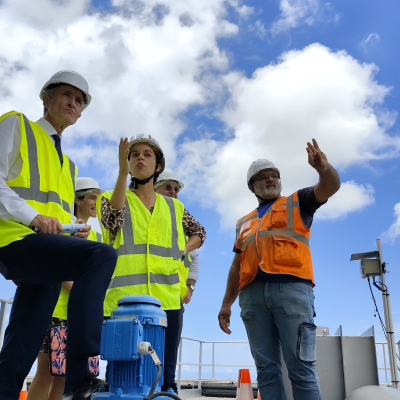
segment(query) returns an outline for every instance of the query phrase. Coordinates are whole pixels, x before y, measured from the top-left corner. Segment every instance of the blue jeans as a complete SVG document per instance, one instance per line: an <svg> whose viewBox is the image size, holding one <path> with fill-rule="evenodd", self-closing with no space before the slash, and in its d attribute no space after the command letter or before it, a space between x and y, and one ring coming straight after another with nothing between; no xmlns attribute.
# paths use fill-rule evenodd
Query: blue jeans
<svg viewBox="0 0 400 400"><path fill-rule="evenodd" d="M295 400L322 400L315 363L316 345L316 329L313 323L314 311L314 297L312 287L303 283L282 283L254 281L242 289L239 294L239 302L241 309L241 316L246 328L251 350L257 369L257 378L258 386L262 400L286 400L281 363L281 349L287 367Z"/></svg>

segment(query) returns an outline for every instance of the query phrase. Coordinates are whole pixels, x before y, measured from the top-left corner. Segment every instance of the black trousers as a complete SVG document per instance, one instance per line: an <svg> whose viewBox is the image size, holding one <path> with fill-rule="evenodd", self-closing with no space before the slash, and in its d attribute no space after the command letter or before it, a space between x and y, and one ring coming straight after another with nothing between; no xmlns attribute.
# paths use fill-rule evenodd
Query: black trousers
<svg viewBox="0 0 400 400"><path fill-rule="evenodd" d="M177 310L166 310L168 325L165 332L164 368L164 379L162 387L162 391L171 388L177 393L177 386L175 382L175 373L177 361L178 351L181 335L183 324L183 318L184 308L182 305L181 308Z"/></svg>
<svg viewBox="0 0 400 400"><path fill-rule="evenodd" d="M37 356L49 325L61 288L62 281L74 281L68 304L68 336L67 357L86 355L90 356L99 354L103 316L103 305L105 294L115 267L117 256L115 251L111 246L70 236L33 234L0 248L0 271L5 278L14 281L17 286L8 326L5 333L3 346L0 355L0 400L18 400L23 383ZM68 377L68 364L66 373Z"/></svg>

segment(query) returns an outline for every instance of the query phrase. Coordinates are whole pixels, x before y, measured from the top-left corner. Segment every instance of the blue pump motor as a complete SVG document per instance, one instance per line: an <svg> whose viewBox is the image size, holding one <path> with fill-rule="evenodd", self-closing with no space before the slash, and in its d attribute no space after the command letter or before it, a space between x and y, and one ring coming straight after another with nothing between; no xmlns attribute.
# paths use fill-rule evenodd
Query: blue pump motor
<svg viewBox="0 0 400 400"><path fill-rule="evenodd" d="M122 400L120 399L142 400L148 396L158 372L157 368L151 356L138 354L138 342L149 342L163 365L164 361L164 352L165 330L167 323L166 313L161 308L161 302L155 297L144 295L130 295L120 299L117 307L113 312L109 320L105 320L103 324L101 342L100 358L108 361L108 383L110 387L109 393L100 391L92 395L92 399ZM154 391L161 391L162 375Z"/></svg>

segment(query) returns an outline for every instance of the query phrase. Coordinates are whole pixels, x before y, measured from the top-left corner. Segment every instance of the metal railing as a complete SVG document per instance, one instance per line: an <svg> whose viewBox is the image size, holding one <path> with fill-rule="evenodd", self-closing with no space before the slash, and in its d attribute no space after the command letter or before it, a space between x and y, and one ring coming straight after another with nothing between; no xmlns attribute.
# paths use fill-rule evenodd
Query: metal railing
<svg viewBox="0 0 400 400"><path fill-rule="evenodd" d="M4 330L5 326L6 316L8 304L12 304L13 301L12 300L8 300L0 299L1 306L0 309L0 347L1 347L3 340Z"/></svg>
<svg viewBox="0 0 400 400"><path fill-rule="evenodd" d="M239 364L241 365L233 364L215 364L215 344L248 344L248 341L204 341L185 337L181 337L179 348L177 368L178 366L178 389L181 389L182 369L182 365L193 366L198 366L198 388L201 389L202 371L202 367L211 367L212 371L211 378L215 378L215 367L222 367L251 368L256 366L253 364L249 365ZM198 363L188 363L182 362L183 346L183 340L185 340L199 343L199 350ZM4 331L6 323L6 318L8 306L12 304L13 300L8 300L0 299L0 348L3 341ZM378 356L378 348L382 348L383 363L383 367L378 364L378 371L384 371L386 382L390 382L388 375L390 376L390 366L388 366L387 355L387 342L375 342ZM203 344L212 344L212 364L206 364L202 362L203 358ZM397 344L398 354L400 354L400 340Z"/></svg>
<svg viewBox="0 0 400 400"><path fill-rule="evenodd" d="M256 366L254 364L250 365L246 365L240 364L241 365L231 364L215 364L215 344L248 344L248 341L203 341L191 338L181 337L179 348L178 357L178 380L177 385L179 390L181 389L181 385L182 365L194 366L198 366L198 389L201 389L202 371L202 367L212 367L212 378L215 378L215 367L230 367L251 368ZM193 341L199 343L199 363L186 363L182 362L183 344L183 340ZM203 353L203 344L212 344L212 364L206 364L202 363Z"/></svg>
<svg viewBox="0 0 400 400"><path fill-rule="evenodd" d="M179 348L177 368L178 370L178 390L181 390L182 370L182 365L193 366L198 366L198 375L197 379L198 383L198 389L201 389L202 373L202 367L212 367L212 373L211 378L215 378L215 367L227 367L248 368L255 367L254 363L251 365L221 364L215 364L215 344L248 344L248 341L203 341L191 338L181 337ZM183 346L183 340L185 340L199 343L199 350L198 363L188 363L182 362ZM385 382L389 382L392 380L388 380L388 372L390 374L390 366L387 365L387 342L375 342L377 354L378 356L378 348L381 347L383 356L383 367L380 367L378 361L378 370L384 370L385 374ZM203 356L203 344L212 344L212 364L206 364L202 362ZM400 353L400 340L397 344L399 355Z"/></svg>
<svg viewBox="0 0 400 400"><path fill-rule="evenodd" d="M387 360L386 362L387 352L387 342L375 342L376 346L376 350L378 347L382 346L382 350L383 360L384 366L380 368L378 363L378 371L380 370L384 370L385 376L385 382L391 382L391 378L389 381L388 378L388 370L389 372L389 377L390 375L390 366L387 366ZM397 343L397 354L400 354L400 339ZM398 368L400 367L397 364Z"/></svg>

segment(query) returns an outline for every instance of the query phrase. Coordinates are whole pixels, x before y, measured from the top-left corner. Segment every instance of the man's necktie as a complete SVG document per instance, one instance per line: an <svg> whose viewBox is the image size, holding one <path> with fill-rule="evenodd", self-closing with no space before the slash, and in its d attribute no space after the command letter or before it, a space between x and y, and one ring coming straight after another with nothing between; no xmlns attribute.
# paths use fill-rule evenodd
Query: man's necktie
<svg viewBox="0 0 400 400"><path fill-rule="evenodd" d="M61 136L57 134L53 135L50 136L54 139L54 142L55 148L58 154L60 161L62 167L63 163L63 154L61 148Z"/></svg>

